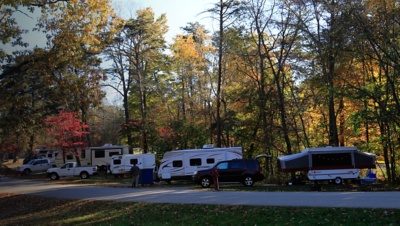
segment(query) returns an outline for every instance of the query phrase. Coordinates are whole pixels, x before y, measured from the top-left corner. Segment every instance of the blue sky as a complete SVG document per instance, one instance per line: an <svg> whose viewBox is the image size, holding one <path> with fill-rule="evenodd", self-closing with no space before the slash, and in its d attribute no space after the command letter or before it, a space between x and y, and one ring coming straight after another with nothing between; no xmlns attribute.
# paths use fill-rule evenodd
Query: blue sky
<svg viewBox="0 0 400 226"><path fill-rule="evenodd" d="M199 14L212 7L220 0L132 0L114 0L113 3L122 3L126 6L132 5L133 11L135 11L142 8L151 7L155 13L157 17L164 13L165 13L168 21L169 31L166 38L170 42L175 35L182 33L182 30L179 28L186 26L190 22L198 22L201 24L206 26L206 29L213 33L214 29L212 25L212 21L209 14L205 13Z"/></svg>
<svg viewBox="0 0 400 226"><path fill-rule="evenodd" d="M198 22L203 25L205 25L207 30L213 33L214 29L212 25L212 20L207 13L199 14L212 7L220 0L112 0L115 9L118 15L126 19L128 19L135 16L135 12L139 9L150 7L152 8L158 18L163 13L165 13L168 21L169 30L166 36L166 38L169 44L175 36L182 33L181 27L185 26L190 22ZM36 46L43 47L46 41L44 33L31 32L36 23L35 14L30 18L21 13L15 13L15 17L22 28L29 30L29 34L25 34L23 38L24 41L28 41L30 45L28 49L32 48ZM8 45L2 46L8 53L16 49ZM18 49L24 49L19 47Z"/></svg>

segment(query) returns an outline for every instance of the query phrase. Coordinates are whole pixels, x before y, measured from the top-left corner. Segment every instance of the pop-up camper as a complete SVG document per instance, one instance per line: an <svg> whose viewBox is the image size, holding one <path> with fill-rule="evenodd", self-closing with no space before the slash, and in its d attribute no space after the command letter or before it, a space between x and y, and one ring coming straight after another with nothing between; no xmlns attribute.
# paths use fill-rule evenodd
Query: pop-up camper
<svg viewBox="0 0 400 226"><path fill-rule="evenodd" d="M211 167L220 161L226 160L237 159L242 159L242 147L215 148L211 145L205 145L202 149L198 149L178 150L166 152L163 157L160 165L158 171L158 176L160 180L188 180L192 179L193 173L196 171L207 169Z"/></svg>
<svg viewBox="0 0 400 226"><path fill-rule="evenodd" d="M376 158L375 154L362 152L358 151L356 147L336 147L326 146L328 147L310 148L305 149L300 153L285 156L281 156L277 158L278 169L283 172L308 171L308 180L334 180L336 184L341 184L343 179L355 179L360 177L360 169L367 168L376 168L375 163Z"/></svg>

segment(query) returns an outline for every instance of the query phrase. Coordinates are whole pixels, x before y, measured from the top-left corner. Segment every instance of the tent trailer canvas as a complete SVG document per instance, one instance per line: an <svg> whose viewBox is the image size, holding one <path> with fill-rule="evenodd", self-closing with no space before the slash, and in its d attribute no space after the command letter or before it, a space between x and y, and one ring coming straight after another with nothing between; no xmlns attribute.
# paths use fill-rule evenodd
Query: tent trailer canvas
<svg viewBox="0 0 400 226"><path fill-rule="evenodd" d="M281 156L277 158L278 169L283 172L308 171L308 179L313 181L326 180L334 180L336 184L341 184L343 179L356 179L360 177L360 169L367 168L376 168L375 163L376 158L375 154L369 153L361 152L355 147L338 147L326 146L328 147L308 148L299 153L285 156Z"/></svg>
<svg viewBox="0 0 400 226"><path fill-rule="evenodd" d="M240 159L242 158L242 147L215 148L210 145L206 145L201 149L196 149L178 150L166 152L163 157L160 164L158 171L158 176L160 180L191 180L194 172L210 168L215 164L223 160Z"/></svg>

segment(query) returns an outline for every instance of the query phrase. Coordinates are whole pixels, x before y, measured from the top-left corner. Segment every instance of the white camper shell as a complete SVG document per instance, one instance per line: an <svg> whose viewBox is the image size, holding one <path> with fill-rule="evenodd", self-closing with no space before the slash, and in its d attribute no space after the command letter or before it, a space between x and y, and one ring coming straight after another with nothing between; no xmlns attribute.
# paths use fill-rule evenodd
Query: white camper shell
<svg viewBox="0 0 400 226"><path fill-rule="evenodd" d="M206 145L201 149L196 149L178 150L166 152L163 157L160 165L158 171L158 176L160 180L191 180L194 172L210 168L217 163L224 160L238 159L242 159L242 147L214 148L210 145Z"/></svg>
<svg viewBox="0 0 400 226"><path fill-rule="evenodd" d="M155 154L126 154L124 155L115 155L111 157L110 172L112 174L117 176L119 175L123 175L129 172L134 163L135 164L142 170L145 169L155 169Z"/></svg>
<svg viewBox="0 0 400 226"><path fill-rule="evenodd" d="M324 180L332 180L337 184L341 184L343 179L356 179L360 177L360 169L367 168L376 168L375 162L376 158L375 154L362 152L358 151L356 147L338 147L326 146L328 147L310 148L306 148L300 153L284 156L277 157L278 167L279 170L285 172L308 171L308 179L313 181Z"/></svg>

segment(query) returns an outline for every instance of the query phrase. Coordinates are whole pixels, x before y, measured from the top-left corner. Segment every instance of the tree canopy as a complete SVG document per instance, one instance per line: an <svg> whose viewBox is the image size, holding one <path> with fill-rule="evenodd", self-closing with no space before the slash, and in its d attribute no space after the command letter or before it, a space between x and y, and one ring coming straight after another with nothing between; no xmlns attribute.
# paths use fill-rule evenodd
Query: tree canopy
<svg viewBox="0 0 400 226"><path fill-rule="evenodd" d="M219 25L215 31L207 31L204 25L197 22L188 23L169 45L164 37L168 29L166 14L156 16L151 8L139 9L132 17L123 19L116 16L109 0L81 1L77 0L15 1L1 0L0 38L3 44L24 45L21 38L26 32L19 27L12 15L25 7L25 12L40 12L35 29L46 33L46 47L9 53L0 48L2 66L0 77L0 146L12 140L19 141L16 147L20 152L33 149L38 143L44 143L45 136L43 119L57 115L60 110L77 113L81 123L87 123L92 129L86 138L96 144L118 142L162 155L165 151L199 147L207 143L213 143L217 146L243 146L246 158L268 153L275 157L299 152L305 147L334 146L357 146L360 150L375 153L386 168L384 176L390 183L398 181L400 122L399 74L400 44L399 4L396 0L338 1L247 0L243 1L221 0L202 13L216 20ZM110 87L122 97L121 105L109 107L102 102L105 94L102 85ZM274 161L269 170L270 177L282 177L274 169Z"/></svg>

